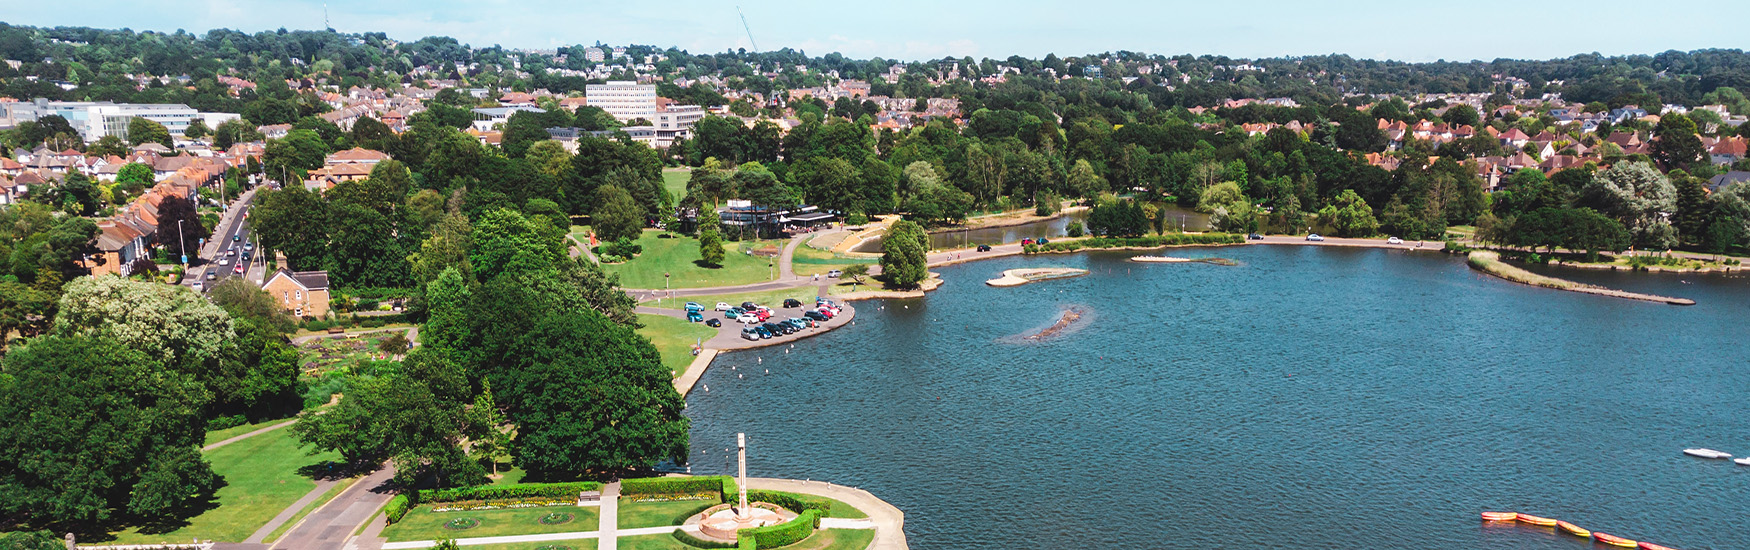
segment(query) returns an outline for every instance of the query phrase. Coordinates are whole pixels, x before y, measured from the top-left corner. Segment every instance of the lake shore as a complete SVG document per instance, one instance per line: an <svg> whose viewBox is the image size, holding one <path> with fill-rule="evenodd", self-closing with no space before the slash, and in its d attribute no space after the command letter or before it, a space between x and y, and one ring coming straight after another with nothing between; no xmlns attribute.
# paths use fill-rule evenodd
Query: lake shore
<svg viewBox="0 0 1750 550"><path fill-rule="evenodd" d="M1467 264L1473 268L1501 279L1533 286L1611 297L1679 305L1695 305L1695 300L1630 292L1583 284L1556 278L1536 274L1502 262L1498 253L1490 251L1472 251L1467 258Z"/></svg>

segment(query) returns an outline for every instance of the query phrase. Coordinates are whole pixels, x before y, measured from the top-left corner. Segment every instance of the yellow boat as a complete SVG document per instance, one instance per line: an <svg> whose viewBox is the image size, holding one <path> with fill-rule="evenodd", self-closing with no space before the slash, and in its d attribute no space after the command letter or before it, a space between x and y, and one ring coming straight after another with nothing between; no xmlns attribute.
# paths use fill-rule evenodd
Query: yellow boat
<svg viewBox="0 0 1750 550"><path fill-rule="evenodd" d="M1545 526L1557 526L1558 520L1548 518L1544 518L1523 513L1518 513L1516 519L1521 522L1527 523L1532 525Z"/></svg>
<svg viewBox="0 0 1750 550"><path fill-rule="evenodd" d="M1483 521L1513 521L1517 519L1517 514L1513 512L1482 512L1481 515Z"/></svg>
<svg viewBox="0 0 1750 550"><path fill-rule="evenodd" d="M1557 527L1562 531L1572 535L1584 538L1589 538L1592 533L1588 530L1580 527L1571 523L1564 521L1557 521Z"/></svg>
<svg viewBox="0 0 1750 550"><path fill-rule="evenodd" d="M1599 542L1615 546L1633 548L1638 547L1639 542L1599 532L1594 532L1592 535L1593 539Z"/></svg>

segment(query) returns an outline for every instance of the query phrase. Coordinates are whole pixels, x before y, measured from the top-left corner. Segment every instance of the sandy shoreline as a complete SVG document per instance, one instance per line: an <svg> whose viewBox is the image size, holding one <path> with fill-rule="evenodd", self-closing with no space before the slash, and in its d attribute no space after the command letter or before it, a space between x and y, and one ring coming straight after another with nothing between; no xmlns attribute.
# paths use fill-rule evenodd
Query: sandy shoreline
<svg viewBox="0 0 1750 550"><path fill-rule="evenodd" d="M1584 284L1536 274L1502 262L1498 253L1487 251L1472 251L1467 258L1467 265L1478 270L1502 279L1531 286L1591 294L1595 295L1678 305L1695 305L1695 300L1631 292Z"/></svg>

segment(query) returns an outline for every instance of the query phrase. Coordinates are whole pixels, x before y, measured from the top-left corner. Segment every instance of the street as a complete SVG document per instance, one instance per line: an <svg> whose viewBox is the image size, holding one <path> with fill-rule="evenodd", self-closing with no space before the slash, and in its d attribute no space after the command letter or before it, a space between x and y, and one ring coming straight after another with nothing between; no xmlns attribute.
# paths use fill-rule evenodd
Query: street
<svg viewBox="0 0 1750 550"><path fill-rule="evenodd" d="M203 293L226 278L238 275L234 268L246 252L250 255L244 275L253 283L259 283L264 276L265 262L252 247L253 243L247 218L257 188L246 192L229 206L209 239L202 245L197 258L191 258L189 267L182 283Z"/></svg>

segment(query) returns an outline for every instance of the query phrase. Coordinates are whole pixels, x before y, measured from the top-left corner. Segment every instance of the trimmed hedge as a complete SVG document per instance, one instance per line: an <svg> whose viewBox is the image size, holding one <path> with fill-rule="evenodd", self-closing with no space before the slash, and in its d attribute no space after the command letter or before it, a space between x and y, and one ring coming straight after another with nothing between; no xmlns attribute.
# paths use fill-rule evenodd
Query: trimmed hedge
<svg viewBox="0 0 1750 550"><path fill-rule="evenodd" d="M410 500L407 494L401 494L392 498L385 507L385 514L387 523L391 525L401 520L412 507Z"/></svg>
<svg viewBox="0 0 1750 550"><path fill-rule="evenodd" d="M746 541L751 539L755 542L756 548L763 549L787 546L802 541L812 534L818 526L820 518L820 511L811 509L803 512L796 518L786 523L751 529L745 529L738 533L738 541L742 541L742 548L746 547Z"/></svg>
<svg viewBox="0 0 1750 550"><path fill-rule="evenodd" d="M435 503L460 501L518 499L537 497L562 498L574 498L580 492L601 490L603 484L596 482L575 482L569 483L494 485L486 485L470 487L417 491L415 503Z"/></svg>
<svg viewBox="0 0 1750 550"><path fill-rule="evenodd" d="M677 527L672 533L673 538L685 545L696 548L715 549L722 549L737 548L740 546L739 541L735 543L728 543L706 540L692 535Z"/></svg>
<svg viewBox="0 0 1750 550"><path fill-rule="evenodd" d="M621 480L621 496L629 497L681 498L709 494L718 496L722 502L729 502L737 498L738 488L733 478L726 476L699 476L697 477L663 477Z"/></svg>
<svg viewBox="0 0 1750 550"><path fill-rule="evenodd" d="M808 510L815 510L823 517L829 514L831 506L830 502L807 502L784 493L769 491L749 490L748 495L749 502L765 502L777 505L798 513L799 514Z"/></svg>
<svg viewBox="0 0 1750 550"><path fill-rule="evenodd" d="M1099 237L1075 240L1050 242L1044 245L1033 244L1025 245L1023 252L1027 254L1034 254L1050 252L1069 252L1087 249L1122 248L1152 248L1169 246L1233 244L1243 244L1245 240L1243 235L1220 233L1205 233L1203 234L1171 234L1136 237Z"/></svg>

